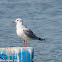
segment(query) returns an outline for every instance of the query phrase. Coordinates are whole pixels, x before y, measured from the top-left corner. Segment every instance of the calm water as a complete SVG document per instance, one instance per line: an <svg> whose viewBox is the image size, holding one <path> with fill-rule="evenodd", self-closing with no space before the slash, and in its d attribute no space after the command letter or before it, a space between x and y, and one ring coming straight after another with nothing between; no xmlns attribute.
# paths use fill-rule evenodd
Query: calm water
<svg viewBox="0 0 62 62"><path fill-rule="evenodd" d="M43 38L47 39L45 41L41 41L35 40L37 41L32 41L28 42L28 46L29 46L33 47L35 51L34 58L34 62L39 62L37 61L42 62L62 62L62 0L0 0L0 47L7 47L18 46L22 46L23 44L23 39L19 38L16 34L15 28L15 24L12 23L15 19L20 17L22 18L25 25L32 29L33 32L38 36L42 38Z"/></svg>

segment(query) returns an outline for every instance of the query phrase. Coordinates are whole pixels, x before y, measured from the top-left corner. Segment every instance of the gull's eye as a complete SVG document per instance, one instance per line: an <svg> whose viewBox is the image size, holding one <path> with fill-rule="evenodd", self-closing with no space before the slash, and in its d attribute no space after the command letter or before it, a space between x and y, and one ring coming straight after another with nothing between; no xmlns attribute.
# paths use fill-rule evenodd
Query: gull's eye
<svg viewBox="0 0 62 62"><path fill-rule="evenodd" d="M18 20L17 19L17 21L18 21Z"/></svg>

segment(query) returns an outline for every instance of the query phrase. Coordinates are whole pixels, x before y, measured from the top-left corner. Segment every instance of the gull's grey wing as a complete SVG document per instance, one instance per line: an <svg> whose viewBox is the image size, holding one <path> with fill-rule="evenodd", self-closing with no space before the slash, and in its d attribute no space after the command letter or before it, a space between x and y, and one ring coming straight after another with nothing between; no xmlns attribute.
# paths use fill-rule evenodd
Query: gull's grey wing
<svg viewBox="0 0 62 62"><path fill-rule="evenodd" d="M37 38L37 36L29 29L25 29L23 30L26 35L31 38Z"/></svg>

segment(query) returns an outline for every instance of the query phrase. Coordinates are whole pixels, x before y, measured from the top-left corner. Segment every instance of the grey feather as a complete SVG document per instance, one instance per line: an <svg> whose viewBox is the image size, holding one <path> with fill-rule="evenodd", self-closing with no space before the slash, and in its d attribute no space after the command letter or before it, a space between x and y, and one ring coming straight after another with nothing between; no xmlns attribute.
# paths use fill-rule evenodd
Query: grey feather
<svg viewBox="0 0 62 62"><path fill-rule="evenodd" d="M27 30L23 30L26 35L30 38L32 38L36 39L38 37L30 30L32 29L25 29Z"/></svg>

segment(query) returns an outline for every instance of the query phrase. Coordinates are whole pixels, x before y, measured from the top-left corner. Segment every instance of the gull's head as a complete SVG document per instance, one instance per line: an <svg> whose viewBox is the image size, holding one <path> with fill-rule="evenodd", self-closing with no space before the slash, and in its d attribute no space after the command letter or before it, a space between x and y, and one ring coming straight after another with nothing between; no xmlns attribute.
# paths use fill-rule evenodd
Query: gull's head
<svg viewBox="0 0 62 62"><path fill-rule="evenodd" d="M17 18L13 23L22 23L22 19L21 18Z"/></svg>

